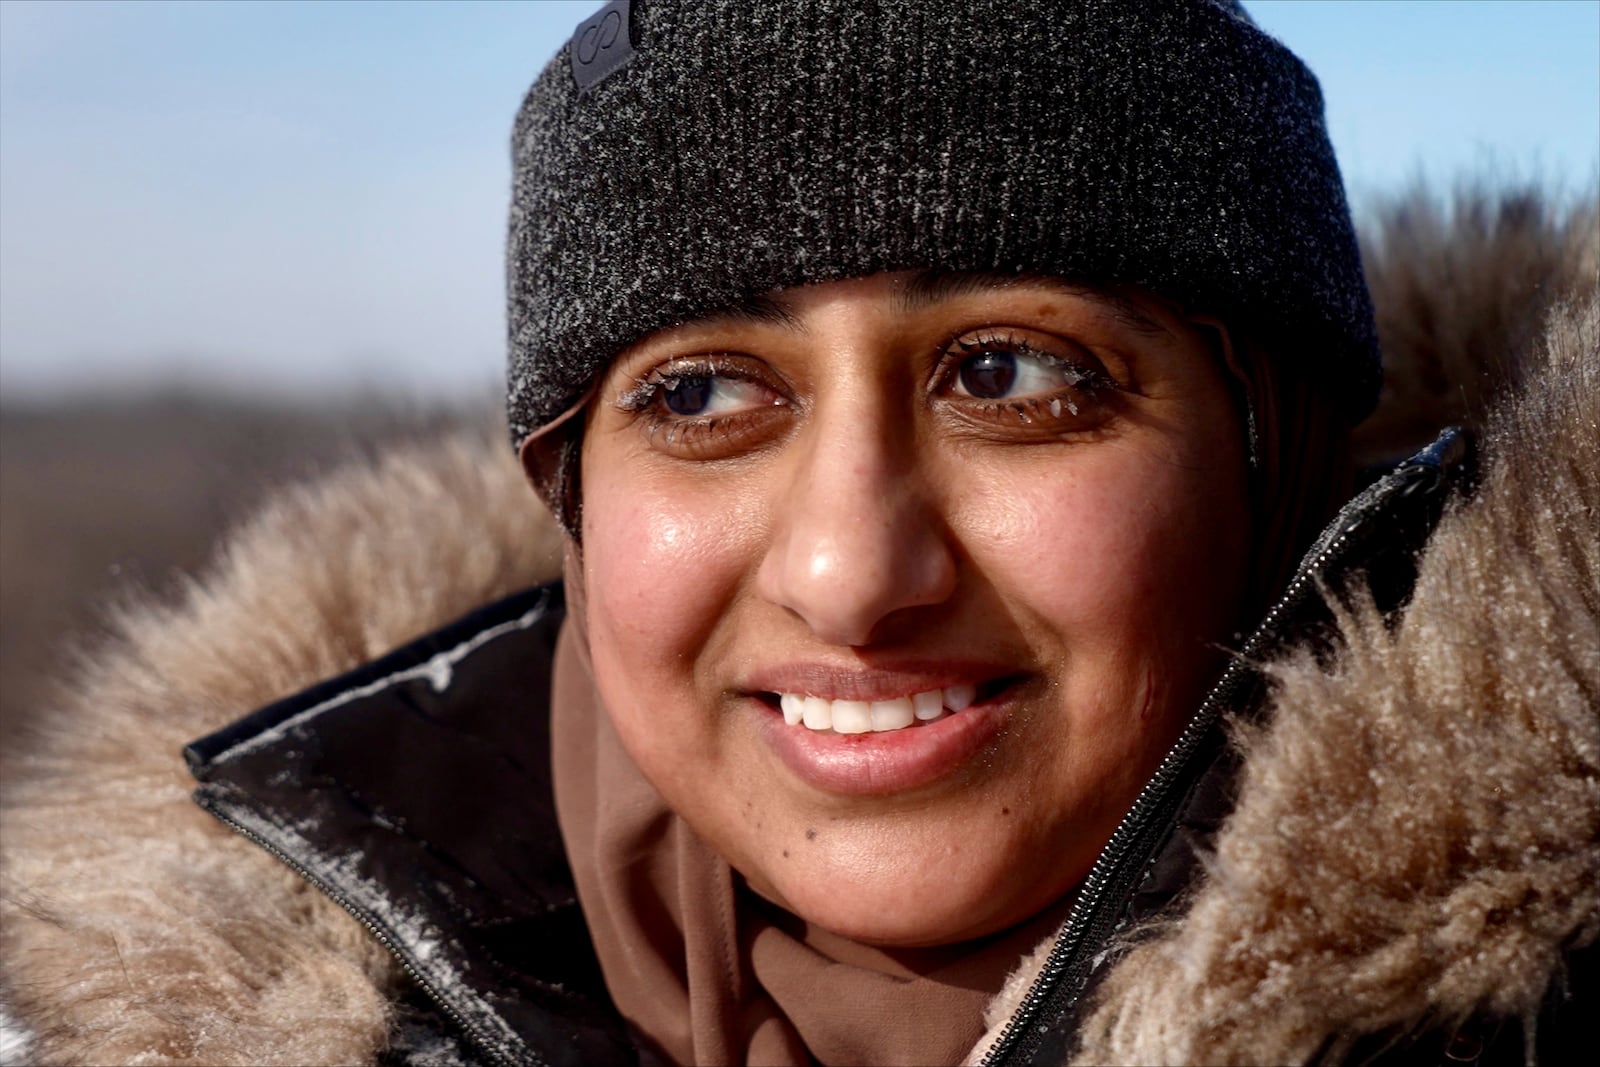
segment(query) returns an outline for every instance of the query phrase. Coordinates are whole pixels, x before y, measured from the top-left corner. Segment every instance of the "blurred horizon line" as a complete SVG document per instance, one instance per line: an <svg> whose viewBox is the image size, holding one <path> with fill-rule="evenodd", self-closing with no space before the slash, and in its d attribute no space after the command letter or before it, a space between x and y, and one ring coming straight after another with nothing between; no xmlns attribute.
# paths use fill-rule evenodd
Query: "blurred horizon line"
<svg viewBox="0 0 1600 1067"><path fill-rule="evenodd" d="M107 378L0 382L0 408L10 412L52 409L129 407L182 409L200 407L252 409L345 410L365 404L389 412L455 410L502 406L504 399L504 381L485 379L435 387L417 382L387 382L355 377L331 382L264 378L245 380L250 376L132 371Z"/></svg>

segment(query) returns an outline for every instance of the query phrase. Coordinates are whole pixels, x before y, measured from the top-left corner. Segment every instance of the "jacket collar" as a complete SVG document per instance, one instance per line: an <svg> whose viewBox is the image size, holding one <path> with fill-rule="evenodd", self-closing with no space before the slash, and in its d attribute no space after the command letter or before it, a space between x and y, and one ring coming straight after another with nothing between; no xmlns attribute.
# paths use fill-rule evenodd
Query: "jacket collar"
<svg viewBox="0 0 1600 1067"><path fill-rule="evenodd" d="M464 1033L478 1054L492 1063L609 1062L631 1057L621 1023L610 1006L576 898L557 830L549 773L548 702L552 653L565 608L559 586L544 586L501 600L361 668L270 706L187 747L186 760L200 783L194 797L206 810L280 859L356 917L391 951L428 999Z"/></svg>
<svg viewBox="0 0 1600 1067"><path fill-rule="evenodd" d="M499 1064L632 1061L637 1055L605 992L560 843L549 776L548 700L554 644L565 610L560 588L552 584L510 596L364 666L270 706L190 745L184 754L200 784L194 797L203 808L286 863L362 922L486 1060ZM1381 477L1344 508L1307 555L1286 592L1229 667L1097 861L1076 907L1006 1029L990 1041L986 1063L1063 1062L1071 1048L1077 1004L1112 958L1103 948L1119 932L1166 910L1193 878L1197 854L1225 817L1237 767L1222 737L1222 713L1248 714L1261 705L1265 685L1255 666L1290 643L1322 640L1332 621L1322 594L1358 572L1368 577L1380 607L1392 611L1405 601L1415 576L1415 558L1451 494L1469 477L1469 449L1463 436L1453 431Z"/></svg>

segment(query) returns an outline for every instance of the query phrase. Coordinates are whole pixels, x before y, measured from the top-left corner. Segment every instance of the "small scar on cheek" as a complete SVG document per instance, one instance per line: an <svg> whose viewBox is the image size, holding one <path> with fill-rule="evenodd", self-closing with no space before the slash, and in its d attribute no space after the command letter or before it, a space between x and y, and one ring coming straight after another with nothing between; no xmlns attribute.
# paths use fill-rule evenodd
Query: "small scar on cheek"
<svg viewBox="0 0 1600 1067"><path fill-rule="evenodd" d="M814 827L807 829L805 835L807 840L814 840L817 835L817 831Z"/></svg>

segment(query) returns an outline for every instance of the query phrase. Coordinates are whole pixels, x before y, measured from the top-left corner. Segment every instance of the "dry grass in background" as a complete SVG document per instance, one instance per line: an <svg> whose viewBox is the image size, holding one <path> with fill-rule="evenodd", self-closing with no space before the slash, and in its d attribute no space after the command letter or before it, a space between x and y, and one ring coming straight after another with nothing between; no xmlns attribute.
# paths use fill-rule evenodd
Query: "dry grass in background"
<svg viewBox="0 0 1600 1067"><path fill-rule="evenodd" d="M1385 360L1385 386L1378 410L1356 431L1357 461L1368 464L1396 461L1427 442L1443 425L1478 425L1505 386L1509 355L1522 351L1542 335L1548 309L1593 291L1600 277L1600 191L1592 189L1580 195L1556 195L1537 183L1499 184L1484 180L1464 180L1441 196L1421 186L1369 203L1360 230L1363 257Z"/></svg>
<svg viewBox="0 0 1600 1067"><path fill-rule="evenodd" d="M346 401L338 406L299 410L203 396L159 395L129 400L80 401L29 406L0 403L0 746L4 746L25 714L42 701L46 680L65 666L71 647L94 638L104 603L138 590L167 588L178 573L195 571L205 560L219 533L276 485L302 478L361 452L470 421L495 419L492 410L407 411L390 404Z"/></svg>

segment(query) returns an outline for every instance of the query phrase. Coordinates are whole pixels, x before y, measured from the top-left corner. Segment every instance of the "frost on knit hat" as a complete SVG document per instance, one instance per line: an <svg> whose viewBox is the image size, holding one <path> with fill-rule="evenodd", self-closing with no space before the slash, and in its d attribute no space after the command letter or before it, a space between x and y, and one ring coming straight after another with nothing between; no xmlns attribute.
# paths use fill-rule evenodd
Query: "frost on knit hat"
<svg viewBox="0 0 1600 1067"><path fill-rule="evenodd" d="M698 0L681 3L616 0L585 22L532 86L515 121L508 251L509 421L514 442L573 406L616 353L641 337L776 288L905 269L1048 273L1087 283L1139 285L1253 332L1280 360L1305 366L1354 420L1373 405L1381 376L1372 314L1340 175L1323 125L1321 91L1307 68L1228 0Z"/></svg>

